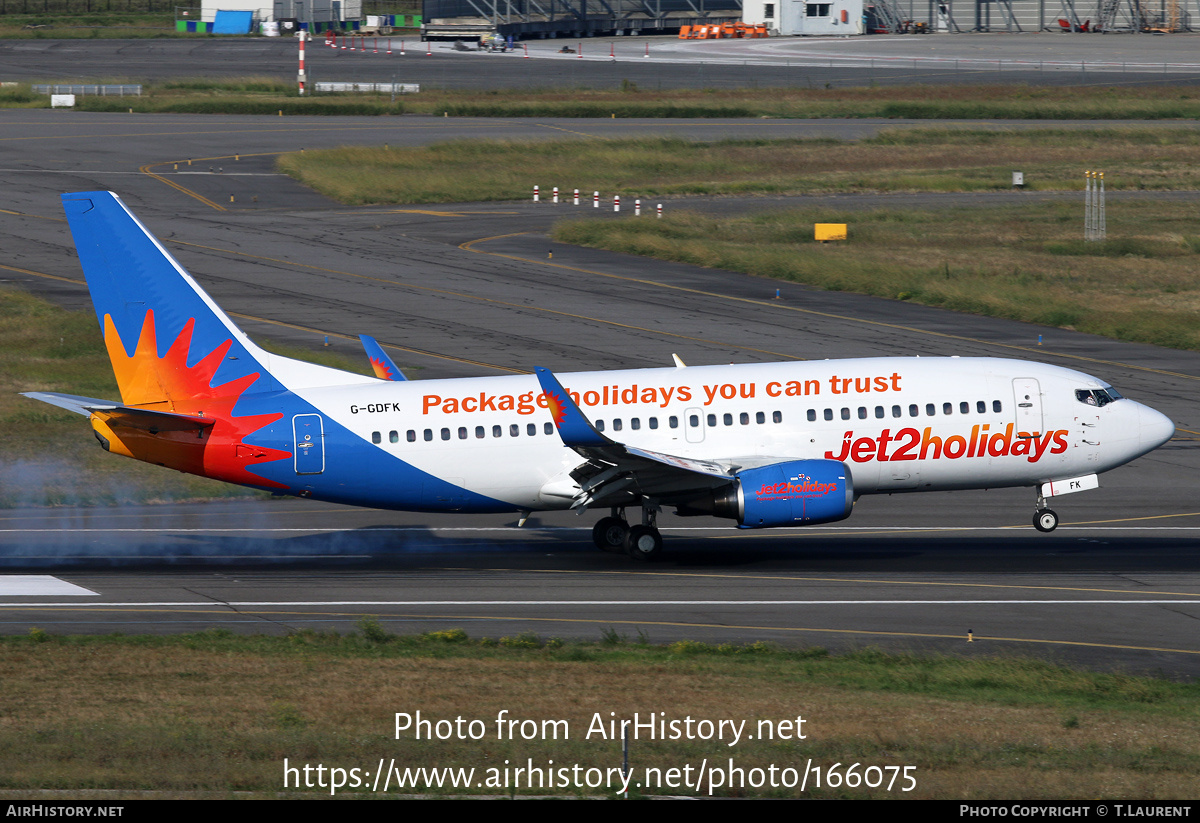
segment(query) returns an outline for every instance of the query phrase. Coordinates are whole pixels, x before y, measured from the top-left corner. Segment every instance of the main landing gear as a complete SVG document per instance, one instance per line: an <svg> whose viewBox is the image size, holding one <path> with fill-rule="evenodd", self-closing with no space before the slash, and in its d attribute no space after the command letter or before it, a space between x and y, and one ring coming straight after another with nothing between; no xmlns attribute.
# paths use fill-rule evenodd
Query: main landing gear
<svg viewBox="0 0 1200 823"><path fill-rule="evenodd" d="M1037 509L1033 519L1033 525L1039 531L1046 533L1054 531L1057 527L1059 522L1058 515L1052 510L1046 508L1046 503L1044 498L1039 494L1037 502Z"/></svg>
<svg viewBox="0 0 1200 823"><path fill-rule="evenodd" d="M660 533L656 526L657 504L647 501L643 506L643 523L630 526L625 519L623 508L613 507L610 516L603 518L594 525L592 536L595 545L602 550L613 552L623 551L635 560L650 561L658 559L663 553L663 541Z"/></svg>

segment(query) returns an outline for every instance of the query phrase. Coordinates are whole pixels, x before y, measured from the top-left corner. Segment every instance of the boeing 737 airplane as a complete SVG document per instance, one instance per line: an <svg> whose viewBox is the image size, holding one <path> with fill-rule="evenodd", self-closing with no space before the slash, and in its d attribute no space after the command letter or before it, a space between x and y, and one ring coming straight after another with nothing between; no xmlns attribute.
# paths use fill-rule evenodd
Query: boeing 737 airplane
<svg viewBox="0 0 1200 823"><path fill-rule="evenodd" d="M373 338L362 338L377 376L366 377L269 354L246 336L113 193L88 192L63 195L64 206L121 393L121 402L44 392L25 395L86 415L101 446L114 454L272 492L360 506L432 512L520 512L522 524L531 511L608 509L592 531L596 546L650 560L663 552L655 515L666 505L683 514L732 519L741 529L816 524L846 519L860 495L1023 486L1036 490L1035 527L1050 532L1059 522L1047 499L1098 487L1098 476L1166 443L1175 431L1171 420L1088 374L1043 364L1006 359L897 357L737 365L672 368L559 374L538 367L534 375L407 381ZM625 520L629 506L642 510L636 524Z"/></svg>

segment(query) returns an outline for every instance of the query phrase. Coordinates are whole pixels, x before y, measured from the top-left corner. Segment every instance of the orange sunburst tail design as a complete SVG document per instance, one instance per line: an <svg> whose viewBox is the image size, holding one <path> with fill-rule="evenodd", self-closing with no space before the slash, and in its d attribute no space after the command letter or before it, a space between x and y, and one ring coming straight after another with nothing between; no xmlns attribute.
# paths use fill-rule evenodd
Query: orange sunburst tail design
<svg viewBox="0 0 1200 823"><path fill-rule="evenodd" d="M113 449L128 456L195 474L247 485L285 487L247 470L255 464L291 457L291 452L245 442L247 438L282 418L281 412L241 416L236 415L233 408L260 377L257 371L214 385L214 378L232 346L232 339L225 339L189 368L187 362L192 343L195 320L188 321L162 357L158 356L154 311L147 311L134 352L129 355L109 314L104 317L104 337L125 406L212 419L215 423L202 431L151 431L122 424L120 416L93 421L94 428L107 439L115 438L121 447Z"/></svg>

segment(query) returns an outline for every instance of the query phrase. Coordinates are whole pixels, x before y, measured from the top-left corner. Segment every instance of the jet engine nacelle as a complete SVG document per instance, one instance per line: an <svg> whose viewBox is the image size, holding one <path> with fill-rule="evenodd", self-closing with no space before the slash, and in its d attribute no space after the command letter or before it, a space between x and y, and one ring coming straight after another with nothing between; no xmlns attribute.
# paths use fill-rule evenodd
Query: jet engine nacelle
<svg viewBox="0 0 1200 823"><path fill-rule="evenodd" d="M854 500L853 480L848 467L840 461L821 459L784 462L737 472L735 484L714 492L711 499L690 501L680 508L679 515L706 514L735 519L741 528L761 528L778 526L815 524L842 520L851 514Z"/></svg>

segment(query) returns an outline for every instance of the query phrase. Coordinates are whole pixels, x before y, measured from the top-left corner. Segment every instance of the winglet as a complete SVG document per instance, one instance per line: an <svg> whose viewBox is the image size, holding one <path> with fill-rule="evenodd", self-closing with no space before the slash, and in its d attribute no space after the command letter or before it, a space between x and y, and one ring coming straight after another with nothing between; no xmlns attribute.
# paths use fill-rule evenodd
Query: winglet
<svg viewBox="0 0 1200 823"><path fill-rule="evenodd" d="M535 371L548 403L554 423L565 445L569 447L599 447L613 444L613 442L595 429L556 378L548 369L536 366Z"/></svg>
<svg viewBox="0 0 1200 823"><path fill-rule="evenodd" d="M358 335L374 371L375 376L383 380L398 381L406 381L406 378L401 371L384 351L380 345L373 337L366 335Z"/></svg>

